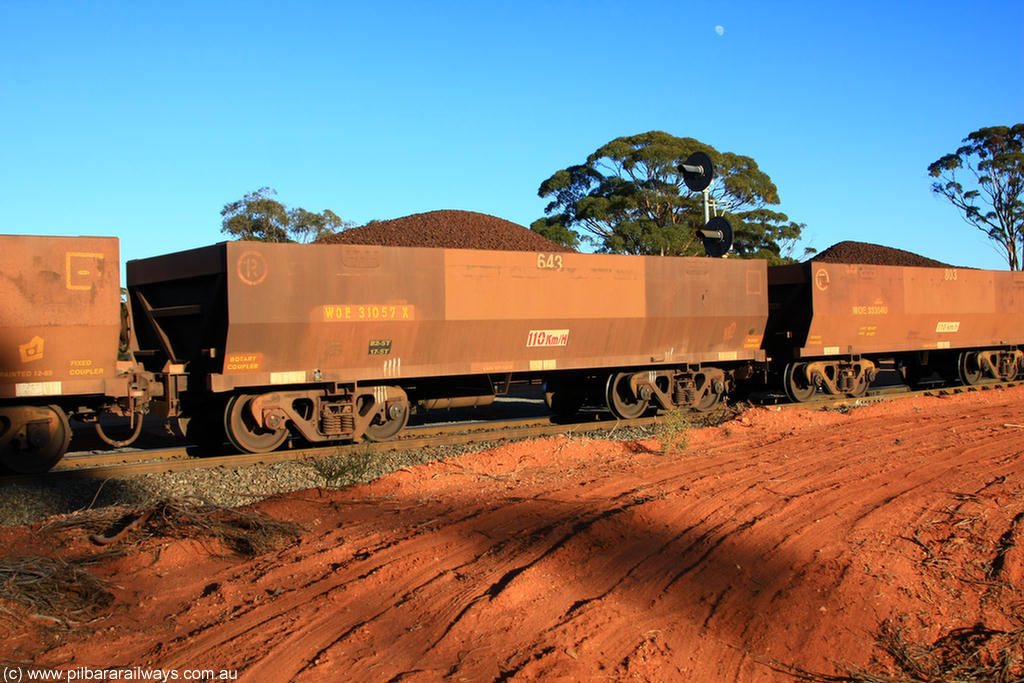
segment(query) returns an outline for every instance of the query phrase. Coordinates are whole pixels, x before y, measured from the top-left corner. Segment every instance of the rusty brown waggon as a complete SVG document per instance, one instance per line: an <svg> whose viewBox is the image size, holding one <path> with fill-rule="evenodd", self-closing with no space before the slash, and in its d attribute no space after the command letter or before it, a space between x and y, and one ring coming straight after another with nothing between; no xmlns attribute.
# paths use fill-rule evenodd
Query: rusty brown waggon
<svg viewBox="0 0 1024 683"><path fill-rule="evenodd" d="M71 433L69 416L95 420L97 412L116 405L119 399L129 401L133 379L130 362L118 361L123 329L120 302L120 271L118 239L110 237L62 237L0 235L0 359L0 462L9 469L25 472L45 471L57 462L67 449Z"/></svg>
<svg viewBox="0 0 1024 683"><path fill-rule="evenodd" d="M549 403L556 412L571 413L586 400L601 400L621 417L640 415L651 405L710 408L753 363L765 358L761 346L767 314L766 266L762 261L337 245L309 245L232 242L128 263L128 284L140 346L138 357L151 372L188 365L188 393L180 409L197 420L214 413L235 446L253 453L278 447L291 431L311 441L391 437L404 426L411 409L484 404L514 381L544 379ZM194 432L219 437L217 426L208 422Z"/></svg>
<svg viewBox="0 0 1024 683"><path fill-rule="evenodd" d="M1015 378L1024 366L1024 273L953 268L891 266L814 262L769 268L771 318L765 345L782 370L786 391L794 400L807 400L820 389L831 394L861 395L867 390L881 359L895 359L908 384L914 385L930 375L967 384Z"/></svg>
<svg viewBox="0 0 1024 683"><path fill-rule="evenodd" d="M128 303L122 306L116 238L0 236L0 462L8 469L27 472L48 470L66 451L71 434L69 418L94 422L101 439L117 447L137 437L143 414L179 418L193 444L220 446L225 439L248 453L274 450L292 435L313 442L391 438L401 431L414 411L485 405L518 383L543 383L545 401L556 415L569 416L586 404L606 406L617 418L635 418L652 408L709 410L735 387L774 377L796 402L824 393L858 396L867 391L882 362L892 359L910 385L931 379L970 384L1014 380L1024 368L1024 273L817 262L768 268L761 260L655 257L342 245L312 245L229 242L127 263ZM104 432L99 417L106 412L131 418L128 437L118 441Z"/></svg>

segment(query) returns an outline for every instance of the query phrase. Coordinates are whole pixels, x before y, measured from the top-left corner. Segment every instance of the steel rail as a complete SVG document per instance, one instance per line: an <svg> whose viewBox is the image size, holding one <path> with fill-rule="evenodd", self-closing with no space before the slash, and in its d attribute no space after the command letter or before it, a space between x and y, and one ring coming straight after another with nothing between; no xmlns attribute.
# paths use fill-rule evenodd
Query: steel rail
<svg viewBox="0 0 1024 683"><path fill-rule="evenodd" d="M342 456L366 449L379 453L486 442L497 442L563 434L586 434L613 430L618 428L650 425L657 422L656 416L628 421L597 417L589 420L570 423L553 423L549 420L525 419L517 426L513 420L496 423L478 423L480 427L468 431L465 425L454 424L443 428L431 428L428 434L418 434L390 441L293 448L287 448L262 454L242 454L199 456L191 455L197 448L188 446L111 454L101 463L92 463L94 456L84 455L66 459L50 472L40 475L16 475L0 478L0 484L37 479L52 481L62 478L108 478L187 471L192 469L276 464L284 462Z"/></svg>
<svg viewBox="0 0 1024 683"><path fill-rule="evenodd" d="M555 423L548 417L525 418L425 426L411 428L393 441L290 447L262 454L199 455L195 446L180 446L142 450L125 450L70 454L49 473L38 475L12 475L0 477L0 485L33 480L55 481L64 478L101 479L176 472L205 468L230 468L343 456L367 449L373 452L390 452L486 442L500 442L545 436L595 434L629 428L656 425L663 419L658 415L630 420L617 419L605 412L585 413L586 420ZM765 407L774 410L808 409L813 410L847 410L883 402L922 396L946 396L964 393L1004 389L1022 385L1024 380L973 385L927 387L913 390L903 384L872 389L862 397L837 397L823 396L810 401L772 403L770 398L763 402L747 404L751 407ZM696 418L706 414L694 412Z"/></svg>

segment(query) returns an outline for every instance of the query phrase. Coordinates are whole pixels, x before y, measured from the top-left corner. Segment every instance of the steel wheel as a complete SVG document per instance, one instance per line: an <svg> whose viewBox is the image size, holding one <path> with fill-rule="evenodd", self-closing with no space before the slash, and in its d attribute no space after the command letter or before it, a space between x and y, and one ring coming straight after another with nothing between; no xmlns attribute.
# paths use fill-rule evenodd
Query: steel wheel
<svg viewBox="0 0 1024 683"><path fill-rule="evenodd" d="M722 397L722 393L716 392L714 382L710 380L705 380L708 385L707 390L703 397L692 407L699 412L708 412L718 405Z"/></svg>
<svg viewBox="0 0 1024 683"><path fill-rule="evenodd" d="M71 430L66 413L57 405L43 406L19 406L0 410L0 462L6 468L15 472L28 474L47 472L58 462L67 450L70 440Z"/></svg>
<svg viewBox="0 0 1024 683"><path fill-rule="evenodd" d="M864 396L867 392L870 386L870 382L865 375L862 374L860 379L847 394L849 397L858 398Z"/></svg>
<svg viewBox="0 0 1024 683"><path fill-rule="evenodd" d="M397 435L407 424L410 412L407 405L395 403L387 411L388 415L386 419L378 414L364 432L365 437L371 441L386 441Z"/></svg>
<svg viewBox="0 0 1024 683"><path fill-rule="evenodd" d="M959 355L958 364L958 372L959 378L964 385L975 385L980 383L984 377L984 372L978 364L978 354L971 352L964 352Z"/></svg>
<svg viewBox="0 0 1024 683"><path fill-rule="evenodd" d="M609 376L605 391L607 406L616 417L623 419L636 419L645 413L648 407L648 399L632 395L629 385L629 379L633 373L617 373Z"/></svg>
<svg viewBox="0 0 1024 683"><path fill-rule="evenodd" d="M784 373L784 387L787 395L792 400L798 402L804 402L809 400L817 393L817 387L812 383L808 383L804 376L803 372L804 364L798 363L791 363L786 366Z"/></svg>
<svg viewBox="0 0 1024 683"><path fill-rule="evenodd" d="M224 411L224 428L229 441L237 448L242 451L252 453L266 453L276 449L288 438L288 430L285 426L275 430L268 429L257 424L249 408L251 401L256 397L252 395L236 395L229 400Z"/></svg>
<svg viewBox="0 0 1024 683"><path fill-rule="evenodd" d="M1008 356L1005 354L1000 354L999 375L1000 380L1006 382L1014 381L1019 374L1020 370L1016 360L1013 356Z"/></svg>

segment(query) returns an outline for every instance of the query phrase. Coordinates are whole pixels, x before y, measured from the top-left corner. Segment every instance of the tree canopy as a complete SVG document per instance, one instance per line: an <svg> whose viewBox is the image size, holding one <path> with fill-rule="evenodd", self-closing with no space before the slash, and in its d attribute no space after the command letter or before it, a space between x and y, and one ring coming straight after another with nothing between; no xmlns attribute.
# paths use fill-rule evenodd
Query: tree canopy
<svg viewBox="0 0 1024 683"><path fill-rule="evenodd" d="M786 262L805 225L791 222L786 215L768 208L780 203L776 186L751 157L721 152L693 138L679 138L658 130L612 140L592 153L584 163L559 170L540 185L538 196L551 199L545 210L546 216L535 221L530 228L551 240L574 247L581 241L590 242L606 253L690 255L704 254L698 231L705 224L702 193L689 191L679 166L694 152L705 152L714 164L716 177L708 191L718 207L718 213L729 220L734 230L734 252L743 257L761 257L776 262Z"/></svg>
<svg viewBox="0 0 1024 683"><path fill-rule="evenodd" d="M932 192L947 198L961 213L964 220L986 234L1004 252L1010 270L1024 270L1024 164L1024 124L1019 123L1011 127L999 126L982 128L968 135L960 148L932 163L928 168L930 176L938 179L932 183Z"/></svg>
<svg viewBox="0 0 1024 683"><path fill-rule="evenodd" d="M226 204L222 210L222 232L236 239L270 242L309 242L353 225L343 220L330 210L314 213L301 208L288 209L285 205L273 198L278 193L270 187L263 187L246 195L243 199Z"/></svg>

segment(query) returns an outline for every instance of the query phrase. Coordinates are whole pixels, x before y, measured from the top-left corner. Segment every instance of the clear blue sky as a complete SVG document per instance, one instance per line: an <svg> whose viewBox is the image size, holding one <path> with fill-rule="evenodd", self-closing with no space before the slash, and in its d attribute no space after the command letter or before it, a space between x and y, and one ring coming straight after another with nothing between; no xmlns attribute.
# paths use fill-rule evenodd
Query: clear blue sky
<svg viewBox="0 0 1024 683"><path fill-rule="evenodd" d="M1002 256L944 200L931 194L926 167L979 127L1024 121L1024 1L1014 0L887 2L565 2L152 2L0 0L0 233L116 235L127 260L221 241L219 209L260 186L272 186L287 206L331 211L358 223L438 209L473 209L527 225L544 213L536 188L554 171L575 163L614 137L659 129L754 158L778 185L784 213L806 225L805 242L820 250L844 238L886 244L965 266L1005 268Z"/></svg>

